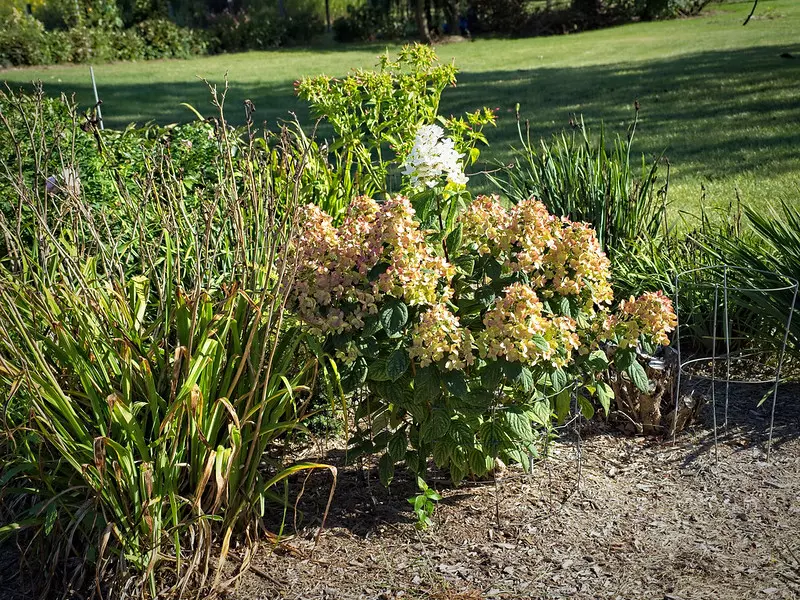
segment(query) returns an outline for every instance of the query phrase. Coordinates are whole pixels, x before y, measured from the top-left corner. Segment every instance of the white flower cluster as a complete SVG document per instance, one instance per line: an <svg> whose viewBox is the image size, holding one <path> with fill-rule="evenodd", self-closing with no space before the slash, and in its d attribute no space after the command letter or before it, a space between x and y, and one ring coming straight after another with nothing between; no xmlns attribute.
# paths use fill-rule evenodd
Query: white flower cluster
<svg viewBox="0 0 800 600"><path fill-rule="evenodd" d="M465 185L468 179L460 162L462 155L456 151L453 140L444 136L444 132L442 128L436 125L426 125L421 127L417 133L413 147L402 166L404 167L403 174L410 177L412 187L418 187L427 186L431 188L436 186L442 176L446 176L448 182Z"/></svg>

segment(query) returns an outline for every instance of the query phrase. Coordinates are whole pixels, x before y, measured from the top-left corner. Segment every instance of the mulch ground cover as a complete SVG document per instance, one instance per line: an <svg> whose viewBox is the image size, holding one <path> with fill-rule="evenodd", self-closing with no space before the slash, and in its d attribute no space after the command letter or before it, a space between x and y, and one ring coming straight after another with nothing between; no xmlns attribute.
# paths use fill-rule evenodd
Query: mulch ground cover
<svg viewBox="0 0 800 600"><path fill-rule="evenodd" d="M444 496L429 530L417 531L407 498L416 492L412 481L401 478L387 490L378 483L376 472L357 467L341 468L334 503L319 541L315 543L331 480L323 473L308 480L298 507L306 526L273 553L261 552L250 572L229 595L231 600L280 599L284 600L429 598L450 600L489 598L662 599L675 600L775 598L800 598L800 386L784 386L779 397L770 461L765 454L770 405L755 407L765 389L738 385L732 390L727 433L720 427L715 447L710 407L705 410L702 422L673 440L622 436L603 426L584 426L579 439L571 432L554 443L549 459L536 463L531 474L512 468L497 474L497 481L468 482L453 490L444 478L431 480ZM336 451L327 458L340 459Z"/></svg>

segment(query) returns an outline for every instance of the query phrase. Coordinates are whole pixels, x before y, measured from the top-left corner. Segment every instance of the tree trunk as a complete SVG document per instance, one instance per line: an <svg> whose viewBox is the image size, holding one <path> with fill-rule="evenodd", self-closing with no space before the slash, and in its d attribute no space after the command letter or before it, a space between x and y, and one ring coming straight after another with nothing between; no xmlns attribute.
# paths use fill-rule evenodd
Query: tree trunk
<svg viewBox="0 0 800 600"><path fill-rule="evenodd" d="M416 0L416 5L415 12L416 22L419 32L419 36L421 41L426 44L430 44L432 42L426 13L425 0Z"/></svg>
<svg viewBox="0 0 800 600"><path fill-rule="evenodd" d="M462 34L460 24L458 1L456 0L445 0L445 10L448 23L448 27L450 35L458 36Z"/></svg>
<svg viewBox="0 0 800 600"><path fill-rule="evenodd" d="M330 0L325 0L326 23L327 27L327 31L330 32L332 28L331 20L330 5Z"/></svg>

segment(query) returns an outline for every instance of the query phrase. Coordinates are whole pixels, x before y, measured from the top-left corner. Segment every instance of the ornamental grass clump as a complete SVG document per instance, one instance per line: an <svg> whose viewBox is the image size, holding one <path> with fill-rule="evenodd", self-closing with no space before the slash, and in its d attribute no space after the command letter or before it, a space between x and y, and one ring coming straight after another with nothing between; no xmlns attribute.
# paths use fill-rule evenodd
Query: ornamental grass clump
<svg viewBox="0 0 800 600"><path fill-rule="evenodd" d="M298 266L297 261L276 261L281 248L297 244L300 189L305 157L289 137L240 136L225 123L221 110L214 134L219 151L213 165L214 177L187 186L165 146L155 146L142 175L118 187L115 211L95 212L80 190L48 190L46 169L24 174L38 182L29 186L16 166L3 162L1 174L20 192L16 222L0 215L0 227L7 251L0 261L0 384L16 421L3 420L0 539L18 534L32 561L38 548L45 571L67 590L94 587L106 597L206 595L235 580L247 567L268 523L280 523L289 505L288 489L276 488L295 472L327 467L310 462L286 463L279 457L294 432L303 429L301 421L314 384L318 363L312 354L298 351L306 334L291 326L286 310ZM61 152L67 169L77 165L68 147L41 148L46 156ZM22 234L17 223L33 222ZM234 569L224 568L235 557Z"/></svg>
<svg viewBox="0 0 800 600"><path fill-rule="evenodd" d="M322 350L338 358L342 388L355 402L356 423L365 426L353 435L351 452L381 453L380 470L382 481L391 482L396 462L403 461L416 474L423 476L430 456L457 481L468 475L484 475L497 458L525 464L555 420L563 421L575 405L584 416L593 415L595 402L608 412L613 395L603 376L610 363L604 347L615 344L614 363L636 386L647 390L649 383L635 356L637 343L665 343L676 322L669 299L656 293L626 302L617 312L611 309L610 265L591 227L550 214L538 200L527 200L507 209L496 197L479 197L455 213L450 230L424 226L408 199L397 196L380 204L362 197L356 200L339 228L313 206L305 209L313 218L303 221L303 242L286 254L301 260L299 281L289 302L310 331L323 337ZM447 213L464 195L449 193L447 185L433 190Z"/></svg>

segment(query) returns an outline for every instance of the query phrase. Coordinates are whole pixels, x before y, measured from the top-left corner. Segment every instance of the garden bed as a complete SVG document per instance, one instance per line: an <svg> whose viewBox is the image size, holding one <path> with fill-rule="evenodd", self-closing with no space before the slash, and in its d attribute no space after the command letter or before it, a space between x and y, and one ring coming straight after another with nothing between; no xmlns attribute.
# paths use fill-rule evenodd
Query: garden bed
<svg viewBox="0 0 800 600"><path fill-rule="evenodd" d="M767 405L755 411L754 402L765 390L742 386L732 388L730 429L719 441L719 462L715 458L709 406L704 412L704 421L678 437L676 447L668 440L621 436L597 423L583 428L581 478L579 486L575 436L564 435L553 447L550 459L536 464L532 476L511 468L494 480L467 482L453 490L442 477L431 477L443 495L430 530L418 532L406 498L416 492L412 481L400 471L389 491L378 482L377 471L342 466L333 506L316 548L313 540L328 497L330 478L323 474L311 476L298 507L298 532L271 553L262 547L251 570L227 596L230 600L277 599L371 599L420 598L467 600L485 598L686 599L796 598L800 590L790 579L800 579L800 567L791 553L800 558L800 438L800 408L796 401L800 386L784 386L779 396L771 462L764 455L769 414ZM0 598L18 600L29 597L14 566L16 555L8 546L0 555ZM308 453L342 464L342 450L313 448Z"/></svg>
<svg viewBox="0 0 800 600"><path fill-rule="evenodd" d="M351 599L396 598L654 598L689 599L796 598L800 590L783 577L799 577L791 552L800 546L800 445L798 425L797 385L780 393L771 463L764 462L769 407L752 410L762 390L734 389L729 434L721 439L716 463L708 407L705 422L679 437L677 445L642 437L622 437L607 431L583 432L582 482L578 488L575 443L566 436L555 444L551 459L536 465L532 477L512 468L493 481L466 483L457 489L445 489L431 529L418 533L406 498L415 491L410 482L398 479L387 493L373 472L369 481L354 468L342 469L332 511L318 545L314 550L315 518L322 514L329 488L324 475L309 483L300 505L309 524L273 554L263 552L231 598Z"/></svg>

